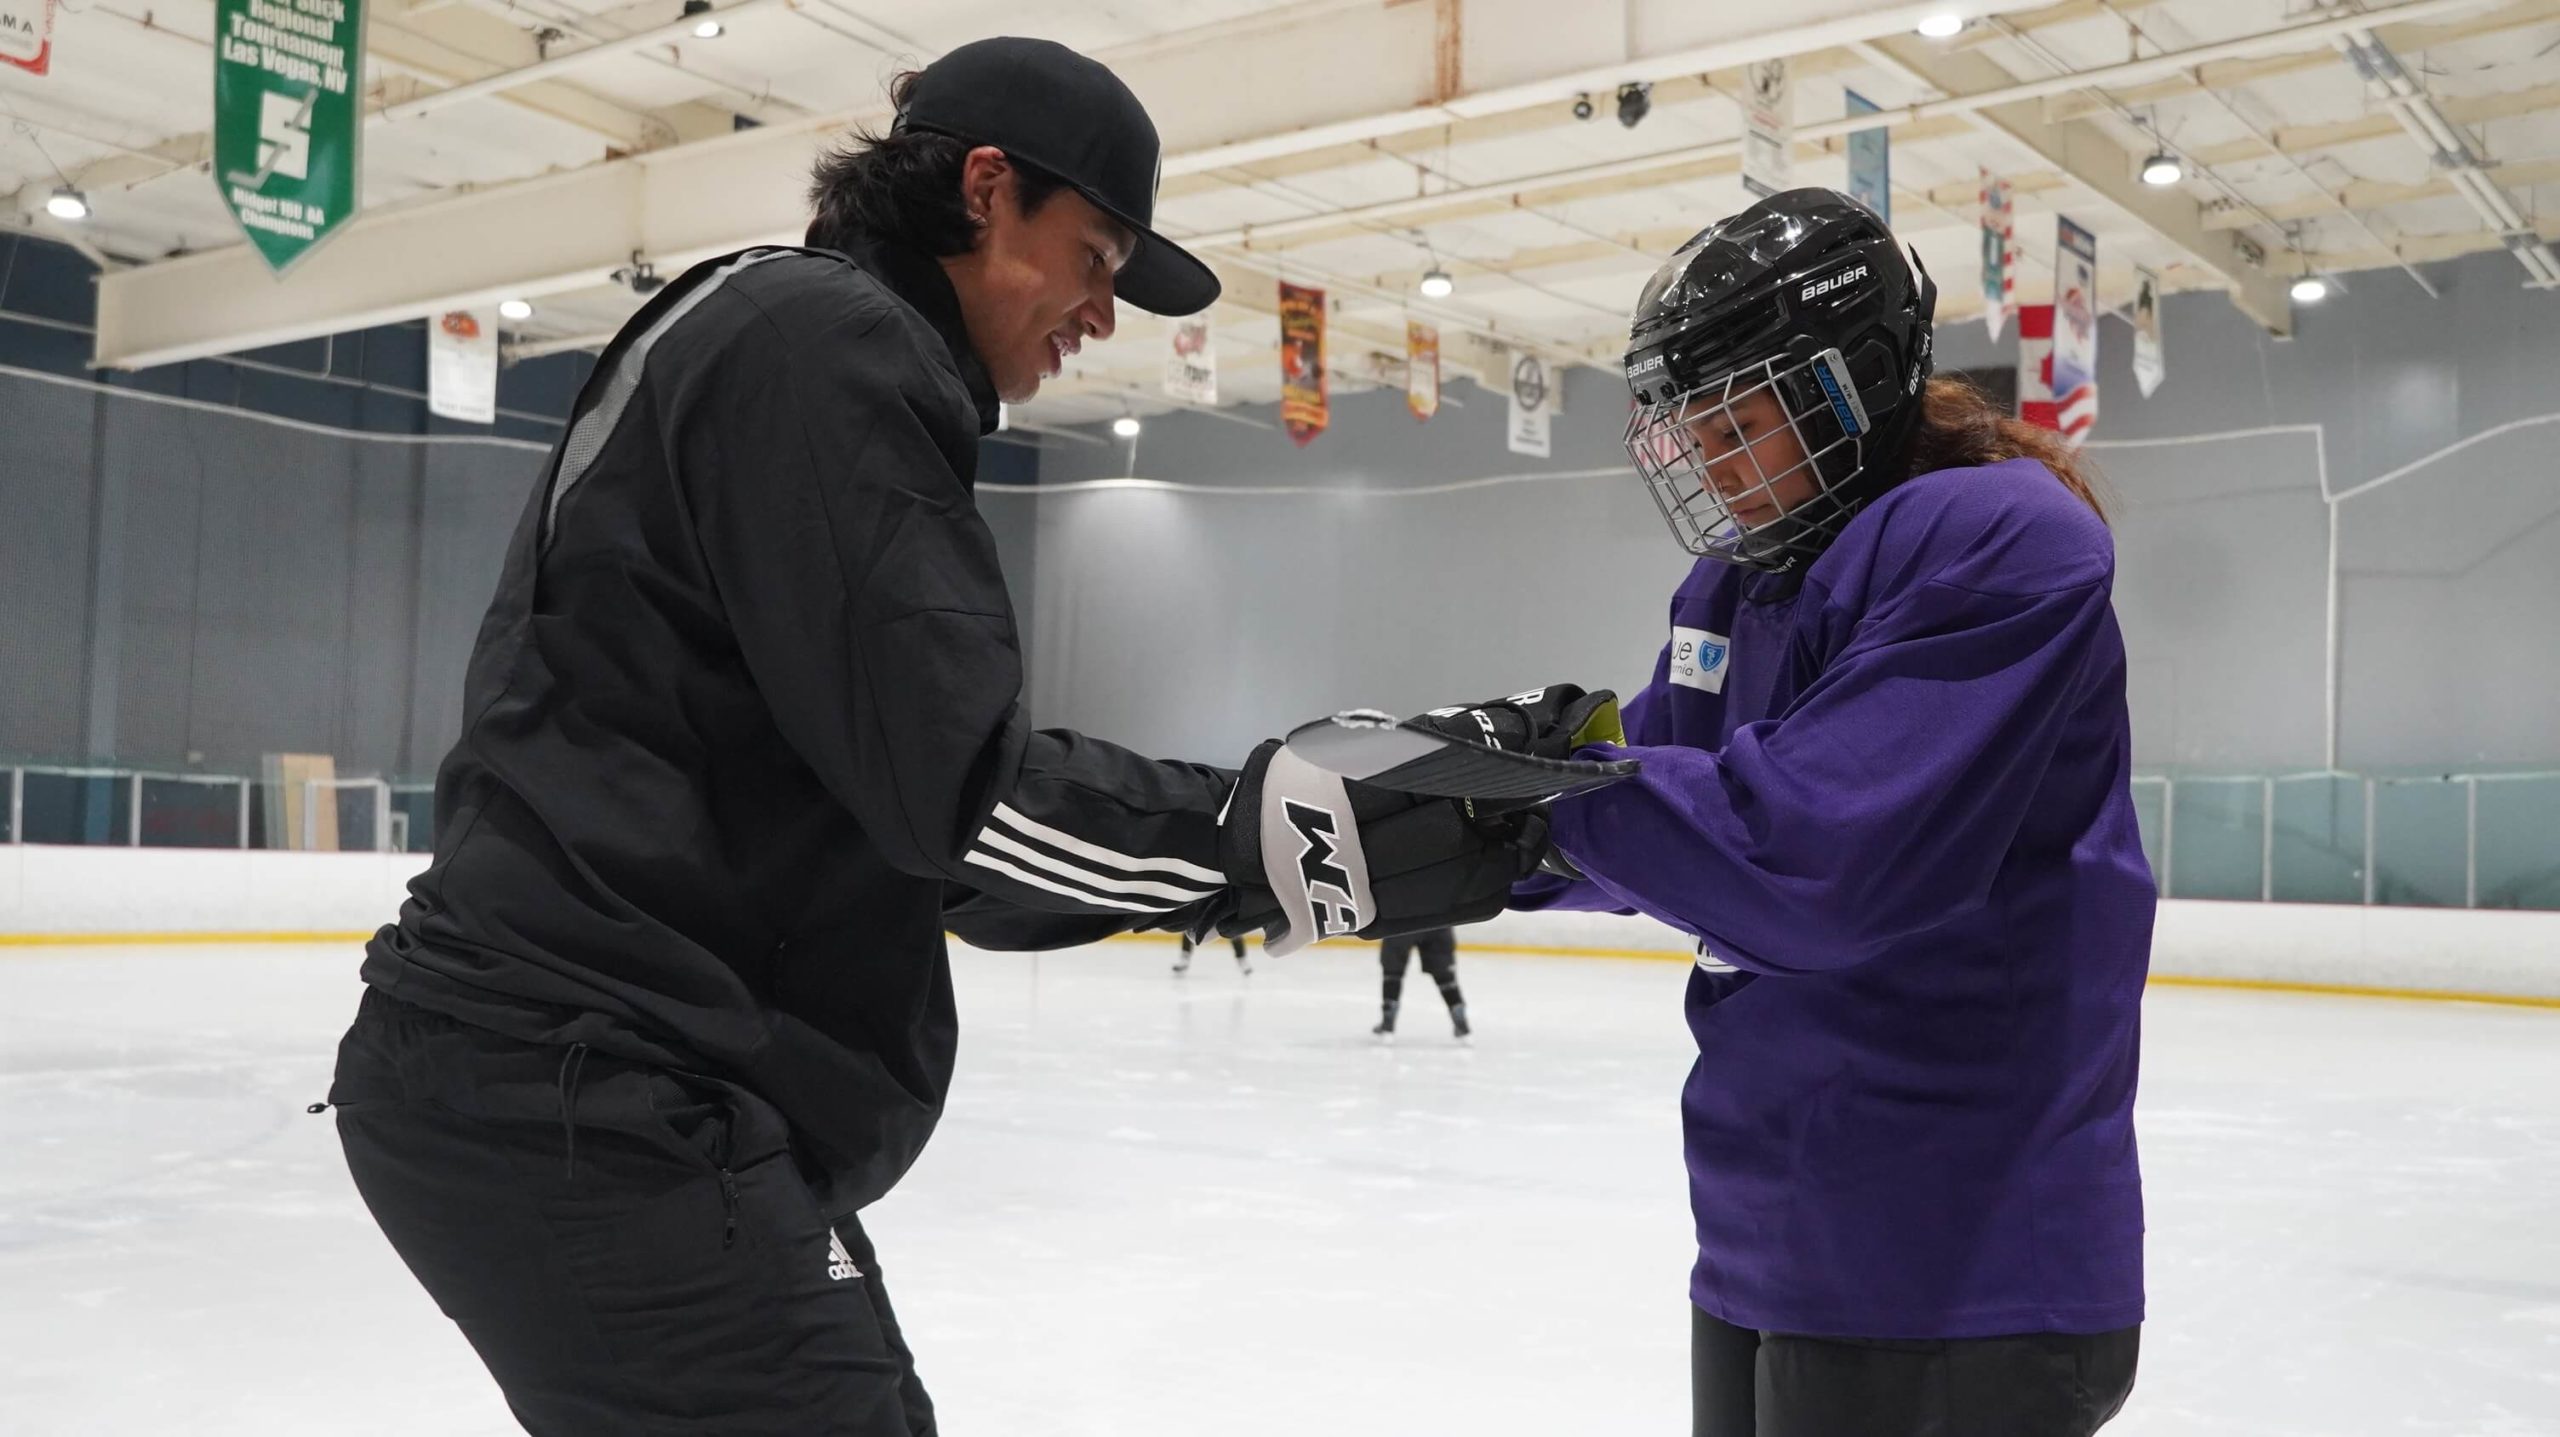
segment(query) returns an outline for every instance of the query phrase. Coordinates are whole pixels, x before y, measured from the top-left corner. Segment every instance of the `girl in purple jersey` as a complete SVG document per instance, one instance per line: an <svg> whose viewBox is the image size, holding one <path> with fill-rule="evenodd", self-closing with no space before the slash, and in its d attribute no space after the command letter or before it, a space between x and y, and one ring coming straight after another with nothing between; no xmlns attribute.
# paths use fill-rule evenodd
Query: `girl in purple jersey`
<svg viewBox="0 0 2560 1437"><path fill-rule="evenodd" d="M2131 807L2124 653L2111 606L2112 542L2087 474L2059 437L1998 414L1973 389L1930 376L1933 290L1872 211L1830 190L1795 190L1764 201L1693 238L1647 285L1630 334L1631 450L1674 532L1699 561L1670 603L1668 641L1647 692L1625 708L1629 745L1583 752L1642 759L1640 776L1554 805L1555 841L1580 876L1531 879L1513 906L1641 911L1699 939L1686 1010L1700 1052L1683 1092L1684 1135L1699 1253L1690 1282L1697 1437L2077 1437L2111 1419L2131 1390L2143 1303L2141 1194L2132 1123L2140 1010L2155 896Z"/></svg>

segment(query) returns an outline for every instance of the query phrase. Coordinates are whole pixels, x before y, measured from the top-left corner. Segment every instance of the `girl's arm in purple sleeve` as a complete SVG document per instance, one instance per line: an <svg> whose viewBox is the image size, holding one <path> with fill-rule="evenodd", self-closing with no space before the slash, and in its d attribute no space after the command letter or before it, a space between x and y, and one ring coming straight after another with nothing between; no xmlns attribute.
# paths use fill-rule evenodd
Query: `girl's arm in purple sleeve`
<svg viewBox="0 0 2560 1437"><path fill-rule="evenodd" d="M1847 967L1981 906L2074 710L2123 662L2105 573L2039 593L1989 593L1948 581L1944 571L1895 595L1861 620L1843 650L1779 718L1740 727L1721 752L1636 745L1640 776L1555 805L1558 846L1605 894L1705 939L1718 956L1755 971L1796 974Z"/></svg>
<svg viewBox="0 0 2560 1437"><path fill-rule="evenodd" d="M1508 907L1515 911L1579 911L1631 913L1636 909L1586 879L1571 879L1541 872L1513 887ZM1658 656L1653 678L1647 689L1621 704L1621 725L1632 743L1642 744L1659 740L1647 726L1653 715L1662 711L1659 697L1667 680L1667 645L1663 655Z"/></svg>

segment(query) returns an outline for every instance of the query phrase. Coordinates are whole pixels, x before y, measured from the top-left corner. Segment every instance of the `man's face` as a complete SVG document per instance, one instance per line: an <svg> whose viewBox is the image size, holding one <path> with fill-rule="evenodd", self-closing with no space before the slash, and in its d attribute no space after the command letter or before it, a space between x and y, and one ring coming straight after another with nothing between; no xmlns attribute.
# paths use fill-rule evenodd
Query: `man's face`
<svg viewBox="0 0 2560 1437"><path fill-rule="evenodd" d="M1018 201L1015 170L1000 150L983 146L970 152L963 176L963 196L972 214L984 217L976 249L942 261L956 288L969 338L1002 400L1018 404L1033 398L1044 380L1056 376L1087 339L1108 339L1115 331L1114 292L1115 276L1133 252L1135 236L1072 189L1055 192L1035 213L1025 214Z"/></svg>

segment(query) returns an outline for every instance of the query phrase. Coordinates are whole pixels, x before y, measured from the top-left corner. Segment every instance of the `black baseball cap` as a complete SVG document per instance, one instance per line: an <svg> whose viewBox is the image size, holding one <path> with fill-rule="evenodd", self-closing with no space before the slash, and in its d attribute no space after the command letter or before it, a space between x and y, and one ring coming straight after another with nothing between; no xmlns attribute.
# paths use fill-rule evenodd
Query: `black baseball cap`
<svg viewBox="0 0 2560 1437"><path fill-rule="evenodd" d="M1150 228L1156 189L1162 172L1159 133L1136 96L1104 65L1052 41L1000 36L963 45L931 63L918 75L893 130L931 132L1003 150L1010 156L1055 175L1139 237L1116 282L1116 294L1141 309L1164 316L1194 315L1216 301L1222 289L1218 278L1203 262Z"/></svg>

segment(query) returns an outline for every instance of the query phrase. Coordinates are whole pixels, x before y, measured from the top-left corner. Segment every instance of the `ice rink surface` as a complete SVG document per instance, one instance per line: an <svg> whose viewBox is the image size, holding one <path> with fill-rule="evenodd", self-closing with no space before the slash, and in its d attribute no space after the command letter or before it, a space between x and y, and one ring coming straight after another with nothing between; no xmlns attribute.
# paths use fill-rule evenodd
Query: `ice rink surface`
<svg viewBox="0 0 2560 1437"><path fill-rule="evenodd" d="M1486 955L1461 958L1478 1040L1455 1047L1428 980L1411 979L1402 1042L1374 1044L1375 960L1360 949L1264 961L1248 980L1213 946L1178 980L1163 946L1124 944L1038 959L961 954L962 1066L942 1133L903 1187L869 1217L887 1279L952 1437L1685 1433L1685 1275L1689 1259L1674 1098L1688 1059L1679 964ZM307 1116L358 991L345 947L0 948L0 1433L462 1436L516 1431L469 1349L411 1281L354 1198L327 1119ZM2155 987L2149 996L2141 1132L2150 1196L2150 1313L2138 1391L2110 1435L2560 1434L2560 1011Z"/></svg>

